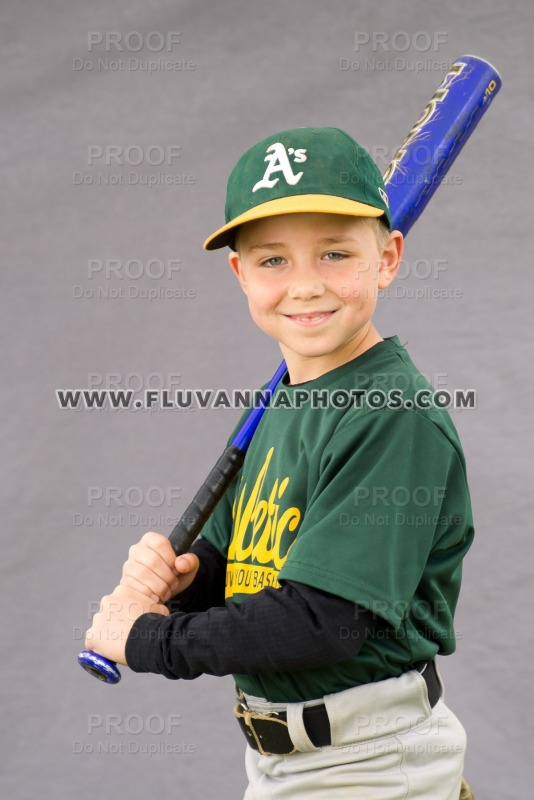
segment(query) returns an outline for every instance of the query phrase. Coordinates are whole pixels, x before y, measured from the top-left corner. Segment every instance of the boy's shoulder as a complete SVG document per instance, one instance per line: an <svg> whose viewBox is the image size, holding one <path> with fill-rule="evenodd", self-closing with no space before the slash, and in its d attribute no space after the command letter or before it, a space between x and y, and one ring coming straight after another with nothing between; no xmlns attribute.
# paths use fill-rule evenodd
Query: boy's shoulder
<svg viewBox="0 0 534 800"><path fill-rule="evenodd" d="M360 357L345 365L346 369L336 376L332 376L338 390L352 388L361 394L359 411L363 410L364 414L349 414L342 424L351 424L358 416L379 415L385 416L394 412L399 414L399 422L408 418L416 421L419 429L434 429L437 439L445 438L463 459L463 454L459 436L448 409L453 405L454 394L441 386L438 390L416 365L398 336L391 336L376 345Z"/></svg>
<svg viewBox="0 0 534 800"><path fill-rule="evenodd" d="M357 385L362 385L391 387L392 384L399 383L401 387L407 389L410 385L430 387L430 383L425 378L421 371L416 367L407 350L396 334L384 339L356 358L328 374L330 380L342 382L353 380ZM398 376L404 376L400 380Z"/></svg>
<svg viewBox="0 0 534 800"><path fill-rule="evenodd" d="M449 393L437 390L414 363L398 336L392 336L381 341L356 358L304 384L296 385L279 385L272 398L267 414L269 434L279 436L287 443L291 439L312 443L315 450L336 445L344 449L357 446L367 436L382 438L382 442L410 438L415 448L434 446L443 453L452 447L463 461L463 453L457 430L447 409Z"/></svg>
<svg viewBox="0 0 534 800"><path fill-rule="evenodd" d="M436 391L430 382L414 363L404 345L401 344L399 337L395 335L381 341L354 359L303 385L283 386L284 391L296 395L303 390L312 391L326 390L331 395L345 391L351 392L352 397L357 398L359 389L363 397L372 392L370 410L386 407L398 408L399 399L407 400L406 408L418 407L419 399L422 410L428 405L423 399L429 392L432 396Z"/></svg>
<svg viewBox="0 0 534 800"><path fill-rule="evenodd" d="M307 447L320 447L332 440L341 440L347 445L360 437L361 431L371 430L375 432L384 428L384 435L401 435L402 428L410 431L416 447L424 440L435 439L436 445L445 444L454 448L463 460L463 452L456 428L447 409L448 393L435 388L414 363L398 336L391 336L380 342L356 358L304 384L289 385L281 381L269 399L266 412L255 437L261 432L270 440L283 441L287 449L291 441L308 443ZM231 441L250 411L245 411L232 434Z"/></svg>

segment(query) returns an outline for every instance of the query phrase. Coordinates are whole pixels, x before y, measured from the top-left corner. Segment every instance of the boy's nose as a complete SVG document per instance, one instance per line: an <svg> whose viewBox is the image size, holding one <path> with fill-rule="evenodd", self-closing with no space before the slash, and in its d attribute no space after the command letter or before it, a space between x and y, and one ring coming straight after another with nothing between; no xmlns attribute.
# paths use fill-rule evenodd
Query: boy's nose
<svg viewBox="0 0 534 800"><path fill-rule="evenodd" d="M294 272L289 282L287 292L288 296L292 299L299 299L308 300L323 295L325 291L325 287L319 275L312 270L308 269L299 269Z"/></svg>

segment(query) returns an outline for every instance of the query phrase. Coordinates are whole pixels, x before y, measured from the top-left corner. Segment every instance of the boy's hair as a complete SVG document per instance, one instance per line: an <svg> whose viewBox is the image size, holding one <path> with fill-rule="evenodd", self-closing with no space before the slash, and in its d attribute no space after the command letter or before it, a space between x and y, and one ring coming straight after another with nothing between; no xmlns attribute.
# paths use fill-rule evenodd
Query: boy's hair
<svg viewBox="0 0 534 800"><path fill-rule="evenodd" d="M377 218L366 218L369 224L375 229L375 233L379 250L382 252L388 240L390 234L390 230L384 217L379 217Z"/></svg>

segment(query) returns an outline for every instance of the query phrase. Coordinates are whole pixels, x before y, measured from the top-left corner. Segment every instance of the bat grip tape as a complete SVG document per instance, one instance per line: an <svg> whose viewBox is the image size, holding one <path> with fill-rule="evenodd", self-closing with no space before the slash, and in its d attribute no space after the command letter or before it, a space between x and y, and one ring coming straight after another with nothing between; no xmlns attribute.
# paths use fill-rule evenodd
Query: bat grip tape
<svg viewBox="0 0 534 800"><path fill-rule="evenodd" d="M188 551L216 506L240 470L246 453L233 445L229 445L222 454L169 536L169 540L177 556Z"/></svg>

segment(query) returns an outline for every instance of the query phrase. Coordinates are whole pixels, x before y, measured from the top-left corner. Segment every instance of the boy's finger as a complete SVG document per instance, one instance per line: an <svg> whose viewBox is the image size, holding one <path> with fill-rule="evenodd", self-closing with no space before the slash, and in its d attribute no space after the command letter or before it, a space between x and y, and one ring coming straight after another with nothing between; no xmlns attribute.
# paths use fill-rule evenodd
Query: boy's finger
<svg viewBox="0 0 534 800"><path fill-rule="evenodd" d="M138 544L143 546L153 551L159 558L163 559L168 566L172 566L174 558L174 553L168 539L162 535L151 531L144 534L144 535Z"/></svg>
<svg viewBox="0 0 534 800"><path fill-rule="evenodd" d="M153 592L159 597L166 598L169 593L172 593L178 589L178 579L174 571L170 569L161 562L158 573L151 569L142 563L130 560L123 565L123 576L131 578L143 585Z"/></svg>
<svg viewBox="0 0 534 800"><path fill-rule="evenodd" d="M158 604L163 598L154 593L150 588L133 577L128 575L123 575L120 581L120 585L127 586L145 595ZM167 589L166 594L170 594Z"/></svg>
<svg viewBox="0 0 534 800"><path fill-rule="evenodd" d="M186 574L196 570L199 565L199 560L197 556L192 553L189 553L178 556L175 561L175 567L180 574Z"/></svg>

